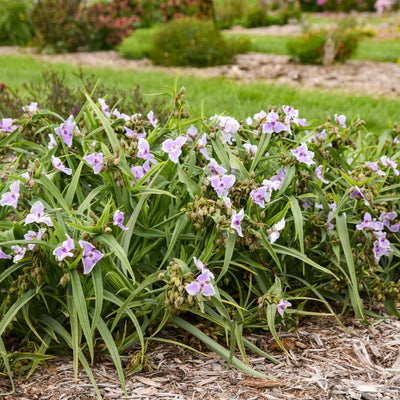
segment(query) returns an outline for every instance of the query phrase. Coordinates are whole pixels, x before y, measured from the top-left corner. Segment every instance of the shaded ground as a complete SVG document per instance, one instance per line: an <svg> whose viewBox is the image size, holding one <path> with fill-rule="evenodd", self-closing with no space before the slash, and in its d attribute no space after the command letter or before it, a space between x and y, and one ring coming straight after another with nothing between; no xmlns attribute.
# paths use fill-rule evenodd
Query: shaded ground
<svg viewBox="0 0 400 400"><path fill-rule="evenodd" d="M227 399L258 400L314 399L329 400L355 399L372 400L392 400L400 398L400 321L393 318L387 319L375 325L365 326L351 319L343 321L346 329L341 328L334 319L325 317L309 319L295 332L281 332L280 336L292 356L292 360L279 351L268 333L264 335L253 335L249 338L264 350L278 358L283 363L276 365L254 354L249 357L251 365L257 370L278 379L272 380L248 377L236 370L227 370L226 365L216 354L210 353L205 357L181 348L165 344L153 343L148 355L152 371L127 377L128 399L166 399L183 400L190 399L223 400ZM78 383L74 384L73 367L70 359L58 359L41 368L28 381L20 380L16 383L17 389L13 395L5 396L3 400L92 400L96 398L89 381L84 372L80 371ZM124 399L123 393L111 361L94 366L94 373L104 399ZM0 381L0 392L7 390L7 380ZM179 334L173 339L181 340Z"/></svg>

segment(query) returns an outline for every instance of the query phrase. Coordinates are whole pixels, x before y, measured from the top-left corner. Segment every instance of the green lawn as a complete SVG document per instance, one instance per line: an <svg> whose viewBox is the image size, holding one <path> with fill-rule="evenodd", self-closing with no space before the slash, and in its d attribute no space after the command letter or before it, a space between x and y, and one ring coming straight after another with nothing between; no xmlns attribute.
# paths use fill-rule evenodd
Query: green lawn
<svg viewBox="0 0 400 400"><path fill-rule="evenodd" d="M269 105L292 105L300 110L300 115L308 119L315 119L323 121L327 116L335 113L344 114L351 120L359 117L367 121L367 129L381 131L389 127L392 122L396 120L400 121L400 100L377 99L366 96L353 96L325 91L311 91L283 86L268 85L262 82L247 84L221 79L205 79L183 76L178 79L178 89L183 85L186 89L186 98L189 104L191 116L195 117L201 115L201 108L207 116L225 112L237 118L242 119L252 115L262 109L266 110ZM143 93L152 94L169 91L177 78L175 75L156 73L129 71L117 71L107 68L90 69L86 68L85 73L94 74L99 77L104 85L111 88L115 85L129 93L134 91L136 85L140 85ZM0 71L1 82L6 83L9 87L14 89L21 88L22 83L41 80L43 71L49 68L49 64L40 63L28 57L20 56L3 56ZM71 85L77 85L79 80L72 74L79 70L74 67L58 64L50 67L66 71L66 78Z"/></svg>

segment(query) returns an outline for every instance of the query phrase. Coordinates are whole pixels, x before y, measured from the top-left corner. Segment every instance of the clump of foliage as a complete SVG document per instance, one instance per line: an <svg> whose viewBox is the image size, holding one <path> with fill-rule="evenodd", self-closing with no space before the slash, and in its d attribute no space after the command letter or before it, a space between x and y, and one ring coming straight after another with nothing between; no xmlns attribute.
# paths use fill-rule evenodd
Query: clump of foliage
<svg viewBox="0 0 400 400"><path fill-rule="evenodd" d="M58 72L54 70L49 70L42 73L42 80L36 83L22 83L22 91L12 91L4 84L0 84L0 118L5 118L10 115L18 115L23 106L30 102L33 97L45 109L56 112L60 115L77 115L80 111L82 106L85 102L85 97L81 88L96 88L91 91L93 96L100 96L106 92L110 92L109 99L113 104L118 102L124 109L144 114L146 110L151 109L157 114L161 122L166 122L169 113L166 101L159 97L152 97L151 101L145 99L141 91L140 86L137 86L133 93L129 93L116 87L110 87L106 88L94 75L85 75L82 70L74 76L75 80L67 83L65 72Z"/></svg>
<svg viewBox="0 0 400 400"><path fill-rule="evenodd" d="M149 57L151 51L152 41L152 37L155 32L155 28L143 28L136 31L131 35L124 40L118 48L118 50L121 56L128 59L141 59Z"/></svg>
<svg viewBox="0 0 400 400"><path fill-rule="evenodd" d="M11 1L7 0L0 0L0 45L25 45L33 38L33 31L32 22L30 16L32 5L31 0L15 0Z"/></svg>
<svg viewBox="0 0 400 400"><path fill-rule="evenodd" d="M88 8L86 14L87 21L90 28L90 38L89 47L93 50L104 50L111 49L120 44L127 37L132 34L135 29L141 26L141 21L142 9L140 0L115 0L115 1L104 3L95 3Z"/></svg>
<svg viewBox="0 0 400 400"><path fill-rule="evenodd" d="M86 45L89 35L89 27L84 17L85 11L85 2L82 0L38 0L35 4L31 14L35 30L36 42L43 52L47 52L51 53L58 52L74 52Z"/></svg>
<svg viewBox="0 0 400 400"><path fill-rule="evenodd" d="M124 365L120 356L133 346L141 346L128 365L133 372L144 368L147 345L168 321L198 338L232 365L249 374L266 377L246 365L247 349L274 360L242 335L249 330L268 331L281 346L276 327L302 315L315 314L316 304L333 316L332 302L341 304L343 313L350 307L362 321L369 301L383 301L388 312L399 316L395 307L400 298L399 205L398 130L366 134L360 120L349 122L344 115L333 115L324 123L307 123L292 106L270 107L240 121L224 114L192 120L185 108L184 88L173 93L169 118L162 124L152 109L145 113L124 114L105 98L92 99L87 93L76 116L48 111L36 102L24 106L21 115L0 119L1 182L0 189L0 357L3 369L12 380L12 369L22 364L25 371L33 371L40 362L69 348L73 352L75 373L82 364L100 397L90 366L96 356L107 355L112 358L124 387ZM212 339L194 325L199 321L214 328ZM232 355L237 347L245 362Z"/></svg>
<svg viewBox="0 0 400 400"><path fill-rule="evenodd" d="M224 64L231 62L234 56L234 49L228 46L227 42L215 27L211 21L204 21L192 18L183 18L177 20L171 21L160 27L154 34L152 40L152 47L150 53L150 58L157 64L169 66L180 65L187 65L201 67Z"/></svg>
<svg viewBox="0 0 400 400"><path fill-rule="evenodd" d="M362 36L360 31L356 28L350 28L344 25L341 25L334 29L310 29L303 34L290 40L287 44L288 51L295 61L305 64L323 64L328 65L334 62L342 63L349 59L355 52Z"/></svg>
<svg viewBox="0 0 400 400"><path fill-rule="evenodd" d="M375 12L374 6L377 0L344 0L340 1L332 0L299 0L302 10L306 12L312 11L313 12L329 11L338 12L365 11Z"/></svg>

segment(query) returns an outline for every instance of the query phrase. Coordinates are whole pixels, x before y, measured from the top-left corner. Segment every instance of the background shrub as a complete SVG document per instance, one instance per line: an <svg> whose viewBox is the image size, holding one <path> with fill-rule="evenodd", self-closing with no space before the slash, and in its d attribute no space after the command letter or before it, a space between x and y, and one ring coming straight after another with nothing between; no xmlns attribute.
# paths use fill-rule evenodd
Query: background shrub
<svg viewBox="0 0 400 400"><path fill-rule="evenodd" d="M228 43L216 29L211 21L204 21L193 18L186 18L172 21L162 26L153 36L150 57L156 64L169 66L180 65L184 66L187 65L201 67L224 64L232 61L234 54L234 49L228 46Z"/></svg>
<svg viewBox="0 0 400 400"><path fill-rule="evenodd" d="M132 59L142 59L148 57L150 53L151 49L151 41L155 30L150 28L144 28L135 31L132 35L126 38L121 44L118 49L121 56L125 58Z"/></svg>
<svg viewBox="0 0 400 400"><path fill-rule="evenodd" d="M307 12L310 11L338 11L342 12L359 11L375 11L374 7L376 0L344 0L340 1L332 0L299 0L302 10Z"/></svg>
<svg viewBox="0 0 400 400"><path fill-rule="evenodd" d="M87 44L89 29L85 16L84 2L81 0L38 0L35 5L32 11L32 20L34 25L37 43L42 50L46 52L72 52L76 51L81 47Z"/></svg>
<svg viewBox="0 0 400 400"><path fill-rule="evenodd" d="M25 45L33 38L33 28L30 14L33 6L31 0L0 0L0 45Z"/></svg>
<svg viewBox="0 0 400 400"><path fill-rule="evenodd" d="M287 45L288 50L295 60L301 63L308 64L329 64L333 62L344 62L350 58L357 48L361 35L357 29L348 28L343 24L334 29L328 29L309 30L302 35L289 41Z"/></svg>

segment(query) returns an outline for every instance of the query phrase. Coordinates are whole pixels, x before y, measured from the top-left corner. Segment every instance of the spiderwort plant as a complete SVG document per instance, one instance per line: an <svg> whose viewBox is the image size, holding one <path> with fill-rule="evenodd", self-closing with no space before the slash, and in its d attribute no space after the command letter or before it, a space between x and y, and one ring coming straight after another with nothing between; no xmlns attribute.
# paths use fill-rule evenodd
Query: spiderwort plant
<svg viewBox="0 0 400 400"><path fill-rule="evenodd" d="M319 302L332 312L329 302L331 298L351 306L360 318L364 317L362 297L385 302L388 311L394 312L400 289L398 272L400 219L397 210L399 206L396 132L389 132L382 140L378 134L362 135L359 121L350 122L341 116L315 127L300 117L302 112L290 106L265 108L242 121L223 115L186 122L175 117L183 114L174 109L165 127L160 125L154 112L126 114L99 98L96 103L88 95L87 104L77 116L54 122L54 115L29 119L40 135L25 134L27 116L40 108L40 104L21 110L21 120L16 115L1 121L0 135L11 137L7 143L0 141L1 150L22 154L16 160L1 162L0 209L0 275L5 278L0 284L0 323L18 321L1 334L35 342L49 353L65 342L79 359L83 347L91 359L98 348L108 348L123 383L124 379L119 351L140 344L142 353L136 369L143 367L148 331L158 332L168 320L192 334L198 334L197 328L184 317L213 326L216 334L231 340L231 351L221 352L226 360L247 373L256 373L232 354L235 343L246 360L246 342L239 333L247 329L266 329L279 341L275 323L286 324L296 315L297 306L306 314L310 303ZM220 349L214 341L206 339L212 350ZM91 374L86 358L81 358L82 366Z"/></svg>

